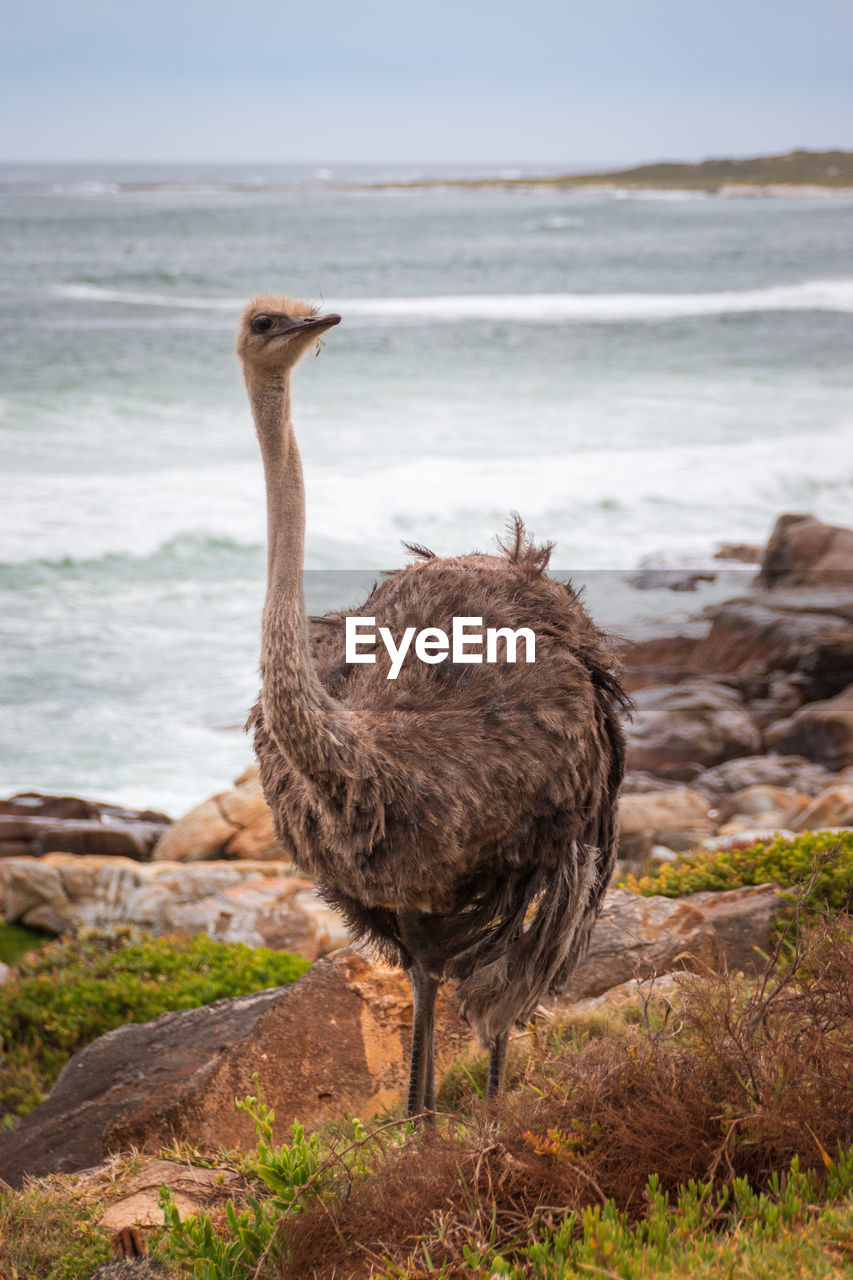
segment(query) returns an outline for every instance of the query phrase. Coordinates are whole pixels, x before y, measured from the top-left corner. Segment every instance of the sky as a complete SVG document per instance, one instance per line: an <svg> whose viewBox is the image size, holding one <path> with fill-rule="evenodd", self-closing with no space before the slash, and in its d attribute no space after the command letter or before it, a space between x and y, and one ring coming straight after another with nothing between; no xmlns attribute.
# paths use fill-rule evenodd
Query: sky
<svg viewBox="0 0 853 1280"><path fill-rule="evenodd" d="M589 167L657 159L853 146L853 4L848 0L458 0L320 0L142 0L43 0L37 5L6 0L0 63L0 160L197 161L301 163L475 163Z"/></svg>

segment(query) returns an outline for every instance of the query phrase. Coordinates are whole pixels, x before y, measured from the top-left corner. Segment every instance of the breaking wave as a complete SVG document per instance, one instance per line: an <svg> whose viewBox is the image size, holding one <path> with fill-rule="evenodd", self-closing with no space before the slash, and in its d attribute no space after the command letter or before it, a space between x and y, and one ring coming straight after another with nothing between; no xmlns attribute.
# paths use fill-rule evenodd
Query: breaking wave
<svg viewBox="0 0 853 1280"><path fill-rule="evenodd" d="M371 321L399 320L430 323L453 323L469 320L511 321L536 324L650 322L682 318L779 311L824 311L853 313L853 278L808 281L749 290L700 293L627 293L481 294L335 299L324 304L351 317ZM193 310L237 311L246 299L185 296L116 289L85 283L66 283L55 286L52 293L71 300Z"/></svg>

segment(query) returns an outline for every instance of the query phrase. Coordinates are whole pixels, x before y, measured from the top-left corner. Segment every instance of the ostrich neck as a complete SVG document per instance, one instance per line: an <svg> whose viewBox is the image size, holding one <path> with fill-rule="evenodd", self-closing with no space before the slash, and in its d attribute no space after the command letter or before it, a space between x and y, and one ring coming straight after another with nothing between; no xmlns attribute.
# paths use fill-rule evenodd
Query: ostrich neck
<svg viewBox="0 0 853 1280"><path fill-rule="evenodd" d="M305 504L302 467L290 416L290 372L277 377L253 376L247 370L246 381L255 420L265 471L268 521L267 588L262 621L261 668L264 723L282 753L299 768L314 776L340 772L350 775L361 772L350 724L351 713L328 695L319 680L311 658L304 604L303 579Z"/></svg>

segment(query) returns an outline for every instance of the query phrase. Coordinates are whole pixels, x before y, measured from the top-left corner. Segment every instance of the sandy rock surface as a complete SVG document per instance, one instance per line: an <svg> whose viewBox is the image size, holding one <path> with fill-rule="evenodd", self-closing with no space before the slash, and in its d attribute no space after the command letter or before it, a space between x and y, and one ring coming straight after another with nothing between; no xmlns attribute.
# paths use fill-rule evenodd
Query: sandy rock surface
<svg viewBox="0 0 853 1280"><path fill-rule="evenodd" d="M244 1189L244 1181L239 1174L230 1169L206 1168L156 1157L140 1156L134 1161L135 1171L131 1173L122 1172L122 1158L114 1158L81 1175L80 1192L85 1203L104 1205L97 1222L116 1233L135 1226L156 1227L163 1225L163 1212L157 1203L161 1186L167 1186L183 1218L220 1204Z"/></svg>

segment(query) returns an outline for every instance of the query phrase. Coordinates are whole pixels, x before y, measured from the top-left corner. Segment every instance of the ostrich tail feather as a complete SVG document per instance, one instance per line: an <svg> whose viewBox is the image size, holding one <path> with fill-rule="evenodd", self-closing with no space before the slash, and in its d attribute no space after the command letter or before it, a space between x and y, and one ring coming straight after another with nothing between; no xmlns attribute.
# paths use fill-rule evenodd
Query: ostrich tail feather
<svg viewBox="0 0 853 1280"><path fill-rule="evenodd" d="M559 871L547 874L547 890L537 894L527 919L520 921L516 935L486 958L481 952L467 956L457 995L459 1009L485 1045L492 1045L497 1037L514 1025L526 1023L549 990L564 983L585 951L600 905L601 891L596 849L577 844L574 857L564 859Z"/></svg>

